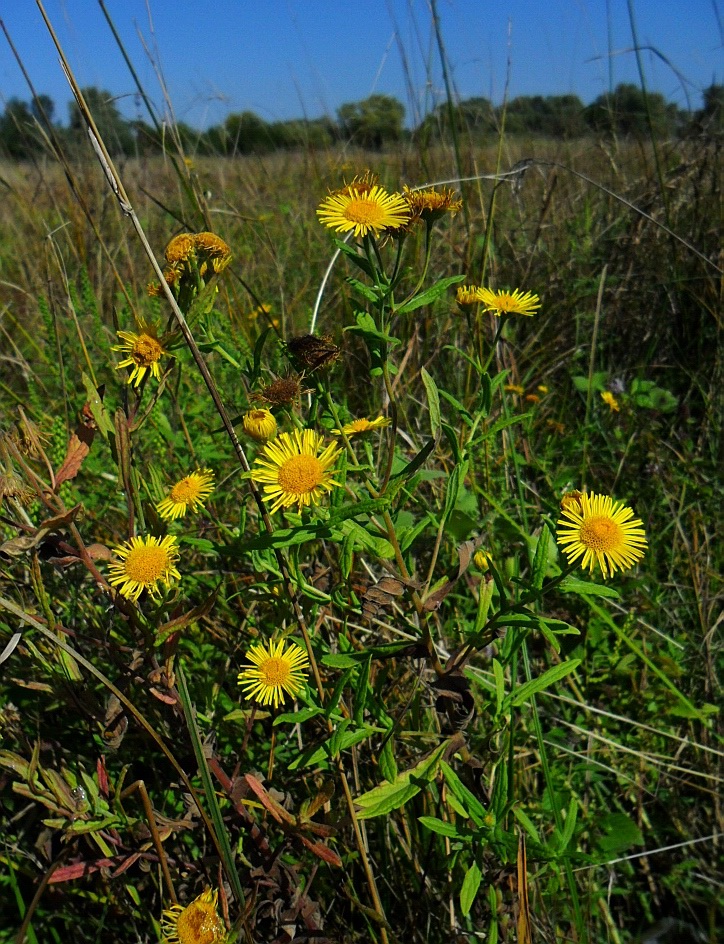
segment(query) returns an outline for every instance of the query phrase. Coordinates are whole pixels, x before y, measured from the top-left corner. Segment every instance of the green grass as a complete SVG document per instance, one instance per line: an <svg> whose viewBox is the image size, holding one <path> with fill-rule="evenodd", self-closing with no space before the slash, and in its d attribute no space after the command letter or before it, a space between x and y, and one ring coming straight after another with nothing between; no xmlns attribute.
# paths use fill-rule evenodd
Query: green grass
<svg viewBox="0 0 724 944"><path fill-rule="evenodd" d="M525 940L521 907L525 876L533 941L630 941L667 916L714 942L718 887L713 861L718 826L721 743L717 733L717 616L721 602L716 543L721 364L717 243L715 144L656 142L669 210L665 217L651 150L644 145L502 140L502 171L531 156L537 161L515 185L483 179L461 185L467 211L436 225L424 290L451 277L539 293L543 305L534 318L509 319L493 346L498 319L456 306L454 285L411 312L396 314L374 301L373 282L345 256L337 260L322 297L316 328L342 349L329 372L307 372L298 404L276 414L281 429L309 426L325 433L351 417L398 413L394 449L387 430L353 441L336 478L346 484L306 516L274 514L272 537L193 359L178 337L162 391L154 380L134 391L117 368L116 330L134 330L134 317L168 321L170 306L145 294L152 267L96 164L71 167L91 216L85 216L53 163L0 168L6 191L1 239L3 460L34 494L28 503L6 496L0 518L6 544L0 567L0 649L20 630L23 638L0 668L0 789L3 801L0 941L14 941L32 900L27 940L155 940L162 909L170 904L141 792L126 788L144 781L180 903L222 883L224 912L239 941L282 940L282 923L295 923L299 940L384 941ZM395 154L317 153L195 161L184 184L167 161L128 162L119 173L157 259L174 233L212 229L230 245L234 259L207 300L187 313L198 345L250 461L261 451L237 423L255 389L293 369L279 340L306 334L333 244L314 211L326 193L369 166L391 190L456 176L449 150ZM564 562L552 537L562 492L582 487L622 499L643 519L650 547L639 566L594 587L559 583ZM282 718L244 701L235 680L250 645L282 631L310 649L319 673ZM127 539L131 529L180 537L182 580L159 604L144 596L136 608L103 587L107 549ZM153 507L174 480L196 467L214 469L217 487L204 512L168 526ZM99 427L75 477L49 490L93 388L103 391L92 412ZM396 305L418 285L425 259L424 229L406 239ZM475 151L460 143L461 172L472 177L496 167L498 145ZM464 563L476 537L491 552L493 578ZM392 341L353 327L364 310ZM388 275L396 254L392 243L378 247ZM599 395L610 388L621 406L613 413ZM445 672L465 655L465 671Z"/></svg>

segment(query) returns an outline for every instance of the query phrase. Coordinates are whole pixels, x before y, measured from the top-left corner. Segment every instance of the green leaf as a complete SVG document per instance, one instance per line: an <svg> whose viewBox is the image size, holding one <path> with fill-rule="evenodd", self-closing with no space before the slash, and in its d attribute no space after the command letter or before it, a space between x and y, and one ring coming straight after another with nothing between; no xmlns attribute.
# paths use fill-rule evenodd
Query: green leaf
<svg viewBox="0 0 724 944"><path fill-rule="evenodd" d="M355 247L349 245L345 242L335 238L334 243L338 250L349 258L351 262L359 267L369 278L374 280L375 276L374 270L365 256L360 254Z"/></svg>
<svg viewBox="0 0 724 944"><path fill-rule="evenodd" d="M276 716L273 722L273 726L284 723L290 723L295 724L304 722L323 713L323 709L319 707L307 707L294 712L287 712Z"/></svg>
<svg viewBox="0 0 724 944"><path fill-rule="evenodd" d="M550 687L576 669L580 663L580 658L558 664L545 672L537 678L525 683L514 691L505 701L512 707L518 707L523 704L534 695Z"/></svg>
<svg viewBox="0 0 724 944"><path fill-rule="evenodd" d="M568 576L559 583L558 588L561 592L568 593L573 593L583 597L596 596L604 597L614 599L620 599L619 593L611 587L600 585L579 579L572 576Z"/></svg>
<svg viewBox="0 0 724 944"><path fill-rule="evenodd" d="M460 834L457 825L431 816L422 816L417 818L421 824L431 831L441 835L455 838L459 838Z"/></svg>
<svg viewBox="0 0 724 944"><path fill-rule="evenodd" d="M372 304L376 304L379 300L378 294L371 288L359 280L352 277L347 277L345 280L354 290Z"/></svg>
<svg viewBox="0 0 724 944"><path fill-rule="evenodd" d="M560 854L567 848L573 836L577 819L578 807L578 803L575 797L571 797L566 817L564 827L558 845L558 850Z"/></svg>
<svg viewBox="0 0 724 944"><path fill-rule="evenodd" d="M423 786L433 779L437 772L441 758L447 746L445 741L415 767L400 774L391 782L384 783L359 797L354 802L359 807L358 818L367 819L386 814L405 805L407 801L419 793Z"/></svg>
<svg viewBox="0 0 724 944"><path fill-rule="evenodd" d="M311 747L293 759L288 768L294 770L300 767L307 767L329 759L331 755L329 739L321 745L316 747ZM338 739L337 749L340 753L344 750L367 739L378 732L373 727L365 726L361 729L343 731L342 737Z"/></svg>
<svg viewBox="0 0 724 944"><path fill-rule="evenodd" d="M417 309L432 302L446 292L450 286L464 281L465 275L449 277L440 280L424 292L416 296L395 310L395 314L403 314Z"/></svg>
<svg viewBox="0 0 724 944"><path fill-rule="evenodd" d="M451 792L463 807L466 813L478 827L483 826L487 815L486 809L473 793L464 785L455 772L446 762L442 761L440 766L445 780Z"/></svg>
<svg viewBox="0 0 724 944"><path fill-rule="evenodd" d="M636 824L626 815L622 813L612 813L605 817L599 824L603 834L598 840L597 845L605 854L617 856L634 846L644 844L642 833Z"/></svg>
<svg viewBox="0 0 724 944"><path fill-rule="evenodd" d="M423 366L420 371L420 375L426 390L430 420L431 434L434 439L437 439L440 429L441 418L439 396L436 384L432 377Z"/></svg>
<svg viewBox="0 0 724 944"><path fill-rule="evenodd" d="M90 377L82 372L82 380L86 393L89 406L94 420L100 432L107 438L111 434L115 434L115 427L105 407L97 389Z"/></svg>
<svg viewBox="0 0 724 944"><path fill-rule="evenodd" d="M532 584L534 589L541 590L548 566L548 551L550 536L549 529L544 527L538 539L533 564Z"/></svg>
<svg viewBox="0 0 724 944"><path fill-rule="evenodd" d="M536 828L530 819L524 811L518 807L514 807L513 812L516 819L523 827L525 831L536 843L540 844L540 837Z"/></svg>
<svg viewBox="0 0 724 944"><path fill-rule="evenodd" d="M467 871L460 892L460 905L463 916L468 916L480 886L482 874L480 868L474 861Z"/></svg>
<svg viewBox="0 0 724 944"><path fill-rule="evenodd" d="M496 714L499 714L505 697L505 684L503 667L498 660L494 658L493 661L493 669L495 681L496 703Z"/></svg>
<svg viewBox="0 0 724 944"><path fill-rule="evenodd" d="M468 462L464 461L455 466L449 478L446 492L444 509L443 514L443 520L447 521L456 507L460 493L462 487L468 470Z"/></svg>
<svg viewBox="0 0 724 944"><path fill-rule="evenodd" d="M395 756L394 755L394 739L391 735L386 741L379 755L379 764L380 770L384 778L392 783L398 775L398 770Z"/></svg>

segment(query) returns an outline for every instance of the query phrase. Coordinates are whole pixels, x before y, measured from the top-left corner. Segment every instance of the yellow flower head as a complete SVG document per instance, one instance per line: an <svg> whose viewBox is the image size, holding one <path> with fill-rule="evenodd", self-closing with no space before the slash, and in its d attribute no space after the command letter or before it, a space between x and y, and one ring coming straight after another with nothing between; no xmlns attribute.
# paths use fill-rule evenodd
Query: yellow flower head
<svg viewBox="0 0 724 944"><path fill-rule="evenodd" d="M372 421L365 418L356 419L344 425L341 430L348 438L352 436L368 432L377 429L389 426L391 423L391 419L383 416L379 416ZM333 429L332 433L336 435L340 435L340 429Z"/></svg>
<svg viewBox="0 0 724 944"><path fill-rule="evenodd" d="M602 400L608 405L611 412L620 412L620 407L619 403L613 393L609 391L602 391L601 396Z"/></svg>
<svg viewBox="0 0 724 944"><path fill-rule="evenodd" d="M351 185L342 190L331 194L323 200L316 212L322 224L331 229L341 233L352 232L355 237L365 236L371 233L376 236L386 229L404 226L409 220L411 216L409 205L399 193L390 194L380 186L375 185L368 189Z"/></svg>
<svg viewBox="0 0 724 944"><path fill-rule="evenodd" d="M185 907L175 904L163 911L161 925L163 944L221 944L226 941L228 936L223 922L217 911L218 892L209 888Z"/></svg>
<svg viewBox="0 0 724 944"><path fill-rule="evenodd" d="M188 259L192 256L195 250L194 235L187 233L182 233L172 238L165 250L165 257L170 266L186 263Z"/></svg>
<svg viewBox="0 0 724 944"><path fill-rule="evenodd" d="M118 335L124 343L112 348L124 353L128 356L118 364L116 369L132 366L133 369L128 379L128 383L138 387L147 372L151 373L156 380L160 380L160 363L161 357L169 353L163 346L158 338L158 325L139 323L140 333L119 331Z"/></svg>
<svg viewBox="0 0 724 944"><path fill-rule="evenodd" d="M491 311L496 315L508 313L532 316L540 306L539 296L529 292L524 293L516 289L511 293L507 291L494 291L488 288L479 288L478 293L478 299L484 306L486 311Z"/></svg>
<svg viewBox="0 0 724 944"><path fill-rule="evenodd" d="M349 195L354 191L358 194L366 194L379 184L379 175L368 169L361 174L355 176L350 183L341 188L337 191L335 191L335 195L344 194Z"/></svg>
<svg viewBox="0 0 724 944"><path fill-rule="evenodd" d="M273 501L271 512L296 505L299 511L304 507L318 504L324 493L341 484L333 480L331 470L341 449L333 442L322 450L323 437L314 431L306 429L302 431L296 430L292 433L283 433L273 442L267 444L259 457L255 459L252 475L255 482L264 485L265 497Z"/></svg>
<svg viewBox="0 0 724 944"><path fill-rule="evenodd" d="M419 190L414 190L404 187L403 194L409 205L413 216L421 219L428 224L432 224L446 213L453 215L462 208L462 199L455 199L455 191L445 188L438 190L431 188Z"/></svg>
<svg viewBox="0 0 724 944"><path fill-rule="evenodd" d="M643 558L647 543L642 521L634 516L633 510L608 496L584 493L575 502L570 501L562 508L561 517L557 523L557 538L570 564L582 557L581 566L592 572L597 562L604 578L616 571L630 568Z"/></svg>
<svg viewBox="0 0 724 944"><path fill-rule="evenodd" d="M176 286L180 279L182 274L180 266L177 264L166 267L163 271L164 279L168 285L172 288ZM151 297L163 297L164 293L161 285L157 282L150 282L147 286L147 294Z"/></svg>
<svg viewBox="0 0 724 944"><path fill-rule="evenodd" d="M213 274L221 273L231 261L232 254L229 246L225 241L213 233L209 232L200 232L193 237L194 244L199 260L199 271L202 277L208 279Z"/></svg>
<svg viewBox="0 0 724 944"><path fill-rule="evenodd" d="M242 422L245 433L255 440L261 442L265 442L275 437L277 430L277 423L275 418L271 412L267 409L253 409L248 411L243 415Z"/></svg>
<svg viewBox="0 0 724 944"><path fill-rule="evenodd" d="M180 575L176 567L179 557L177 538L169 535L161 539L153 536L141 537L136 536L113 550L117 560L111 563L109 570L109 581L112 586L118 587L121 594L136 603L143 590L147 589L152 596L157 595L159 582L169 587L174 579L180 579Z"/></svg>
<svg viewBox="0 0 724 944"><path fill-rule="evenodd" d="M520 396L524 394L525 389L522 385L516 384L504 384L504 391L514 393Z"/></svg>
<svg viewBox="0 0 724 944"><path fill-rule="evenodd" d="M285 701L285 692L294 698L303 688L309 664L306 652L294 642L285 647L285 640L281 639L276 644L271 640L267 648L262 644L254 644L247 654L247 658L252 665L243 668L238 677L238 683L244 690L245 698L254 699L264 705L272 704L275 709Z"/></svg>
<svg viewBox="0 0 724 944"><path fill-rule="evenodd" d="M581 507L580 499L581 499L583 493L577 490L573 490L568 492L561 497L560 506L562 512L573 509L580 511Z"/></svg>
<svg viewBox="0 0 724 944"><path fill-rule="evenodd" d="M473 554L473 561L476 567L484 573L489 569L489 566L493 556L487 550L480 548Z"/></svg>
<svg viewBox="0 0 724 944"><path fill-rule="evenodd" d="M474 285L462 285L457 288L456 299L459 305L465 307L480 303L480 298L479 294L480 288Z"/></svg>
<svg viewBox="0 0 724 944"><path fill-rule="evenodd" d="M161 518L174 520L185 516L188 511L195 512L203 508L204 502L214 490L214 473L209 469L197 470L193 472L176 482L166 497L155 506Z"/></svg>

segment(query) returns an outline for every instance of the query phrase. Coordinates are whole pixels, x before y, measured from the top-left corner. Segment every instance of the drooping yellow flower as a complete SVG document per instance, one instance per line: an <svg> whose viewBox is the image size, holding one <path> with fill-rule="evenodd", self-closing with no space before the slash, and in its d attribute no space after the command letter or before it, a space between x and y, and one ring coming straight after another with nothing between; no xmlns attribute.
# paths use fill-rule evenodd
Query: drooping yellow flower
<svg viewBox="0 0 724 944"><path fill-rule="evenodd" d="M473 555L473 562L477 568L484 573L488 571L492 556L489 551L488 551L480 547Z"/></svg>
<svg viewBox="0 0 724 944"><path fill-rule="evenodd" d="M136 537L113 549L117 559L109 565L109 583L113 586L118 587L121 594L136 603L143 590L147 589L152 596L157 595L159 582L169 587L174 579L180 579L180 574L176 568L179 556L177 539L173 536L167 536L161 539L154 536Z"/></svg>
<svg viewBox="0 0 724 944"><path fill-rule="evenodd" d="M161 925L163 944L221 944L226 941L228 936L222 919L217 911L218 891L208 888L186 907L176 904L163 911Z"/></svg>
<svg viewBox="0 0 724 944"><path fill-rule="evenodd" d="M338 232L352 232L355 237L365 236L371 233L376 236L387 228L401 227L408 222L411 216L409 205L399 193L389 193L382 187L375 185L368 190L350 185L342 190L331 194L323 200L316 212L322 224L329 228Z"/></svg>
<svg viewBox="0 0 724 944"><path fill-rule="evenodd" d="M446 213L453 215L462 208L462 200L458 198L453 190L444 187L440 190L432 188L413 190L403 187L403 195L409 204L413 217L419 218L428 224L432 224Z"/></svg>
<svg viewBox="0 0 724 944"><path fill-rule="evenodd" d="M194 236L189 233L181 233L171 239L165 250L165 257L170 266L174 266L182 263L186 263L193 254L195 250Z"/></svg>
<svg viewBox="0 0 724 944"><path fill-rule="evenodd" d="M479 288L478 293L478 300L482 303L486 310L498 315L508 313L532 316L540 306L539 296L529 292L524 293L516 289L511 293L507 291L494 291L488 288Z"/></svg>
<svg viewBox="0 0 724 944"><path fill-rule="evenodd" d="M356 419L344 425L341 430L348 438L352 436L368 432L377 429L386 427L391 424L391 419L383 416L379 416L372 421L365 418ZM340 429L333 429L332 433L336 435L340 435Z"/></svg>
<svg viewBox="0 0 724 944"><path fill-rule="evenodd" d="M611 412L620 412L620 407L619 403L613 393L609 391L602 391L601 396L602 400L608 405Z"/></svg>
<svg viewBox="0 0 724 944"><path fill-rule="evenodd" d="M314 431L306 429L281 434L274 442L268 443L260 456L255 459L252 475L255 482L264 485L265 497L273 501L271 512L296 505L301 513L303 506L311 506L319 503L324 493L341 484L333 480L331 470L341 449L333 442L322 450L323 437Z"/></svg>
<svg viewBox="0 0 724 944"><path fill-rule="evenodd" d="M246 699L254 699L264 706L272 704L275 709L285 701L285 692L293 698L300 692L304 685L309 664L306 652L295 643L291 643L286 648L284 638L275 643L270 641L267 648L261 643L253 645L247 653L247 660L253 664L243 668L238 677L238 684L243 688Z"/></svg>
<svg viewBox="0 0 724 944"><path fill-rule="evenodd" d="M575 501L567 501L561 512L562 517L557 523L557 539L571 565L580 557L582 567L592 572L597 562L604 578L616 571L630 568L643 558L647 543L642 521L634 516L633 510L608 496L584 493Z"/></svg>
<svg viewBox="0 0 724 944"><path fill-rule="evenodd" d="M129 355L117 365L116 369L132 366L133 368L127 382L137 387L149 371L156 380L160 380L160 361L163 356L168 354L159 340L158 335L158 325L139 323L140 333L119 331L118 335L124 343L113 347L113 350L125 353Z"/></svg>
<svg viewBox="0 0 724 944"><path fill-rule="evenodd" d="M277 430L277 423L275 418L271 412L267 409L253 409L246 412L242 418L242 423L245 433L255 440L261 442L265 442L275 437Z"/></svg>
<svg viewBox="0 0 724 944"><path fill-rule="evenodd" d="M195 512L202 508L205 501L214 489L214 472L209 469L197 470L193 472L176 482L166 497L155 506L161 518L175 520L185 516L188 511Z"/></svg>
<svg viewBox="0 0 724 944"><path fill-rule="evenodd" d="M457 288L456 299L459 305L464 306L469 306L481 303L479 294L480 288L474 285L462 285Z"/></svg>
<svg viewBox="0 0 724 944"><path fill-rule="evenodd" d="M199 271L202 277L208 280L212 274L218 274L231 262L232 256L231 249L225 241L212 232L200 232L193 237L194 246L199 260Z"/></svg>

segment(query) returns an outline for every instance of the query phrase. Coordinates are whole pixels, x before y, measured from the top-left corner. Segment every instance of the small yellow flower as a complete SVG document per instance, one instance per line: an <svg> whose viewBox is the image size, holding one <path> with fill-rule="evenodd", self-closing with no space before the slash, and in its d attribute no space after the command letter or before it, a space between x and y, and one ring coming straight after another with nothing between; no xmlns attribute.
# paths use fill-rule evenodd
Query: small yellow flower
<svg viewBox="0 0 724 944"><path fill-rule="evenodd" d="M267 409L253 409L248 411L243 415L242 422L245 433L255 440L261 442L265 442L275 437L277 430L277 423L275 418L271 412Z"/></svg>
<svg viewBox="0 0 724 944"><path fill-rule="evenodd" d="M611 412L620 412L620 407L619 403L615 397L614 394L609 391L602 391L601 396L602 400L608 405Z"/></svg>
<svg viewBox="0 0 724 944"><path fill-rule="evenodd" d="M341 430L348 438L352 436L368 432L377 429L389 426L391 423L391 419L383 416L379 416L372 421L365 418L356 419L344 425ZM340 429L333 429L332 433L336 435L340 435Z"/></svg>
<svg viewBox="0 0 724 944"><path fill-rule="evenodd" d="M160 363L161 357L169 353L163 346L158 338L158 325L139 323L140 333L119 331L118 335L124 343L113 347L113 350L125 353L129 355L117 365L116 369L132 366L133 368L127 382L137 387L149 371L156 380L160 380Z"/></svg>
<svg viewBox="0 0 724 944"><path fill-rule="evenodd" d="M413 216L422 219L426 224L431 224L447 213L454 215L462 208L462 199L455 199L455 192L447 188L437 190L433 188L412 190L404 186L403 195L409 205Z"/></svg>
<svg viewBox="0 0 724 944"><path fill-rule="evenodd" d="M331 194L323 200L316 212L322 224L329 228L338 232L352 232L354 236L378 235L385 229L403 226L409 221L411 214L408 204L399 193L390 194L382 187L375 185L369 189L351 185L342 190Z"/></svg>
<svg viewBox="0 0 724 944"><path fill-rule="evenodd" d="M574 502L568 502L561 512L562 516L557 523L557 539L571 565L580 557L582 567L592 572L597 562L604 578L618 570L624 570L632 567L643 558L647 543L642 521L634 516L633 510L608 496L584 493Z"/></svg>
<svg viewBox="0 0 724 944"><path fill-rule="evenodd" d="M537 386L537 390L543 395L546 395L549 391L549 387L546 385L542 385L542 384Z"/></svg>
<svg viewBox="0 0 724 944"><path fill-rule="evenodd" d="M507 291L494 291L488 288L479 288L478 293L478 299L484 306L486 311L491 311L497 316L508 313L532 316L540 306L539 296L529 292L524 293L516 289L511 293Z"/></svg>
<svg viewBox="0 0 724 944"><path fill-rule="evenodd" d="M581 507L580 499L583 493L577 490L572 490L561 497L560 505L561 511L574 510L580 511Z"/></svg>
<svg viewBox="0 0 724 944"><path fill-rule="evenodd" d="M263 484L266 498L273 501L271 512L296 505L300 513L304 506L318 505L324 493L341 484L333 480L331 470L341 449L333 442L322 450L323 437L314 431L306 430L280 434L276 441L268 443L260 456L255 459L252 475L255 482Z"/></svg>
<svg viewBox="0 0 724 944"><path fill-rule="evenodd" d="M524 393L525 388L521 385L517 384L504 384L504 391L509 392L522 396Z"/></svg>
<svg viewBox="0 0 724 944"><path fill-rule="evenodd" d="M177 539L173 536L167 536L161 539L153 536L141 537L136 536L113 550L118 560L111 563L109 570L109 581L112 586L118 587L121 594L136 603L143 590L147 589L152 596L157 595L159 582L169 587L173 579L181 579L176 566L179 556Z"/></svg>
<svg viewBox="0 0 724 944"><path fill-rule="evenodd" d="M178 283L182 275L181 268L177 265L166 267L163 271L164 278L167 284L172 288ZM147 286L147 294L151 297L163 297L164 293L161 285L157 282L150 282Z"/></svg>
<svg viewBox="0 0 724 944"><path fill-rule="evenodd" d="M476 567L484 573L489 569L489 566L493 556L486 550L480 547L473 555L473 561Z"/></svg>
<svg viewBox="0 0 724 944"><path fill-rule="evenodd" d="M188 511L196 512L202 508L205 501L214 489L214 473L209 469L197 470L176 482L166 497L155 506L161 518L174 520L185 516Z"/></svg>
<svg viewBox="0 0 724 944"><path fill-rule="evenodd" d="M165 257L170 266L186 263L189 258L194 254L195 249L194 236L189 233L181 233L171 239L165 250Z"/></svg>
<svg viewBox="0 0 724 944"><path fill-rule="evenodd" d="M200 232L193 237L194 245L199 261L199 274L207 280L214 274L220 273L231 262L232 256L231 249L225 241L212 232Z"/></svg>
<svg viewBox="0 0 724 944"><path fill-rule="evenodd" d="M464 306L469 306L477 304L481 301L479 296L480 288L474 285L462 285L457 288L456 299L459 305Z"/></svg>
<svg viewBox="0 0 724 944"><path fill-rule="evenodd" d="M163 911L161 925L163 944L221 944L226 941L228 936L223 922L217 911L218 892L208 888L186 907L176 904Z"/></svg>
<svg viewBox="0 0 724 944"><path fill-rule="evenodd" d="M275 709L285 701L285 692L294 698L303 688L309 664L307 655L303 649L295 643L291 643L286 648L284 639L280 639L277 644L270 640L267 648L262 644L254 644L247 654L247 658L252 665L243 668L238 677L238 683L244 690L244 696L248 699L254 699L264 706L272 704Z"/></svg>

